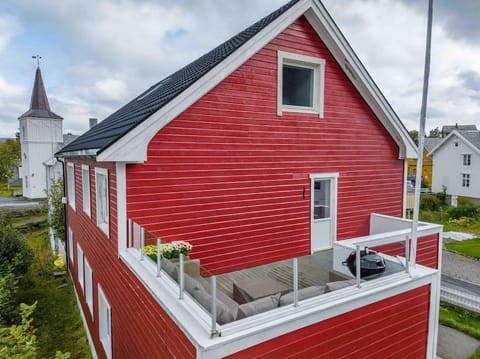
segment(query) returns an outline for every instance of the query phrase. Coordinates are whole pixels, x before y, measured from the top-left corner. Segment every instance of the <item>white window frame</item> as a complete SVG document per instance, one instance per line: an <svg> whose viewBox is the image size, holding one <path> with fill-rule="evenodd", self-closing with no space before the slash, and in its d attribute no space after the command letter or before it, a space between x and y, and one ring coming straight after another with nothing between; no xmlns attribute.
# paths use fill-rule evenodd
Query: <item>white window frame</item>
<svg viewBox="0 0 480 359"><path fill-rule="evenodd" d="M463 154L463 165L466 166L471 166L471 154Z"/></svg>
<svg viewBox="0 0 480 359"><path fill-rule="evenodd" d="M303 55L281 51L278 51L277 80L277 115L282 116L283 112L297 112L318 114L320 118L324 118L324 96L325 74L325 59ZM285 64L314 70L313 103L313 107L296 106L283 104L283 66Z"/></svg>
<svg viewBox="0 0 480 359"><path fill-rule="evenodd" d="M83 292L84 290L84 255L83 251L78 243L77 244L77 278L80 285L82 289Z"/></svg>
<svg viewBox="0 0 480 359"><path fill-rule="evenodd" d="M88 258L84 258L85 274L85 297L87 305L93 318L93 273L90 265L87 259Z"/></svg>
<svg viewBox="0 0 480 359"><path fill-rule="evenodd" d="M67 194L68 202L70 206L73 210L76 210L75 199L75 167L73 163L68 162L67 165Z"/></svg>
<svg viewBox="0 0 480 359"><path fill-rule="evenodd" d="M107 300L103 291L100 285L98 285L98 322L99 338L101 342L105 352L107 358L110 359L112 358L112 348L111 341L112 337L111 332L111 307Z"/></svg>
<svg viewBox="0 0 480 359"><path fill-rule="evenodd" d="M90 218L91 214L91 202L90 197L91 199L90 190L90 173L89 166L87 165L82 165L82 194L83 210Z"/></svg>
<svg viewBox="0 0 480 359"><path fill-rule="evenodd" d="M468 188L470 187L471 177L469 173L462 173L462 187L464 188Z"/></svg>
<svg viewBox="0 0 480 359"><path fill-rule="evenodd" d="M96 195L95 193L96 199L96 219L97 225L109 238L109 186L108 169L95 167L95 189ZM106 218L104 219L100 218L99 214L100 212L100 208L101 204L99 190L99 176L105 176L106 185L105 189L106 189L105 197L106 209Z"/></svg>
<svg viewBox="0 0 480 359"><path fill-rule="evenodd" d="M73 241L73 232L70 226L68 228L68 241L69 257L73 265L75 262L74 258Z"/></svg>

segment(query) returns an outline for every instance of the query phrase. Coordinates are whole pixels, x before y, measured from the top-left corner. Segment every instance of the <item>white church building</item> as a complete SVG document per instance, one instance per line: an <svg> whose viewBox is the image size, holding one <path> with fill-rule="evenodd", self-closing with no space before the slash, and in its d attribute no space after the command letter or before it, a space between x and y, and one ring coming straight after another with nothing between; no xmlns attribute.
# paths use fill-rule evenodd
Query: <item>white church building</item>
<svg viewBox="0 0 480 359"><path fill-rule="evenodd" d="M47 192L52 181L62 175L62 166L56 159L54 154L77 136L63 134L63 118L51 111L48 100L43 81L40 68L37 66L29 110L19 117L19 125L21 149L21 165L19 169L19 176L22 180L23 192L23 196L30 199L47 198Z"/></svg>

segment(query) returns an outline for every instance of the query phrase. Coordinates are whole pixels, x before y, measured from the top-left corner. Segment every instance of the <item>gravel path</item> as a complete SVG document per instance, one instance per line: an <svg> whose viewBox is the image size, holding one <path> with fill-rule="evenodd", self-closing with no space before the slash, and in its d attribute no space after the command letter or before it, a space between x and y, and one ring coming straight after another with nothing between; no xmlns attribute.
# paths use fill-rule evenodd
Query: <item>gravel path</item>
<svg viewBox="0 0 480 359"><path fill-rule="evenodd" d="M472 259L450 252L446 250L443 250L442 263L442 273L451 277L466 281L480 285L480 261Z"/></svg>
<svg viewBox="0 0 480 359"><path fill-rule="evenodd" d="M480 341L470 337L460 332L442 325L439 325L437 353L441 358L456 359L466 359L480 349Z"/></svg>

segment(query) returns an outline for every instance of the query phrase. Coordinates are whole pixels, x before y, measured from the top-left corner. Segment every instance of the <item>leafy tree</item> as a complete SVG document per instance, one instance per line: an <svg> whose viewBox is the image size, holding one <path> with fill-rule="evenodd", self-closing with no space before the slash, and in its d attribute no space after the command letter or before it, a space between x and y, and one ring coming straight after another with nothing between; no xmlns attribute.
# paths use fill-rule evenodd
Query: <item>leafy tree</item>
<svg viewBox="0 0 480 359"><path fill-rule="evenodd" d="M409 133L410 136L417 145L418 143L418 136L419 134L418 130L413 130L409 131Z"/></svg>
<svg viewBox="0 0 480 359"><path fill-rule="evenodd" d="M21 150L20 141L12 139L9 139L4 142L0 144L0 181L4 181L8 182L13 176L15 172L15 169L19 166L21 158L20 154Z"/></svg>
<svg viewBox="0 0 480 359"><path fill-rule="evenodd" d="M7 325L13 322L14 319L17 314L17 302L15 297L15 293L17 289L18 278L11 272L0 274L0 325Z"/></svg>
<svg viewBox="0 0 480 359"><path fill-rule="evenodd" d="M56 237L64 241L65 239L65 207L62 201L64 194L64 187L63 178L59 178L52 183L50 190L48 194L49 211L48 222L49 220L49 225L53 230Z"/></svg>
<svg viewBox="0 0 480 359"><path fill-rule="evenodd" d="M437 127L432 130L430 130L429 135L428 137L433 138L440 138L442 135L442 133L440 129L438 128L440 127Z"/></svg>

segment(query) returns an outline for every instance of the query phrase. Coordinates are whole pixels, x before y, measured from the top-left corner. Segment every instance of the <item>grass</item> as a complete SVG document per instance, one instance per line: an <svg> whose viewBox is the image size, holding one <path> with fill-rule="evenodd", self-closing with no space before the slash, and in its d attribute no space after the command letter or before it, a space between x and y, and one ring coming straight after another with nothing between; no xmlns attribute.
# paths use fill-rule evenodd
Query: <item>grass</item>
<svg viewBox="0 0 480 359"><path fill-rule="evenodd" d="M45 225L41 228L27 233L28 244L34 252L34 260L27 274L21 279L17 295L18 301L31 304L37 301L37 307L33 315L34 320L33 324L38 329L36 333L38 341L38 358L54 356L57 349L66 352L70 352L72 358L91 358L90 350L87 342L86 335L77 305L72 283L68 275L56 278L53 275L53 264L54 258L48 244L48 230Z"/></svg>
<svg viewBox="0 0 480 359"><path fill-rule="evenodd" d="M444 325L460 331L468 335L477 339L480 339L480 314L474 313L464 309L442 302L440 308L440 323Z"/></svg>
<svg viewBox="0 0 480 359"><path fill-rule="evenodd" d="M480 238L468 240L461 241L449 242L445 243L445 247L450 250L462 255L476 259L480 261Z"/></svg>
<svg viewBox="0 0 480 359"><path fill-rule="evenodd" d="M11 197L12 191L13 190L20 190L21 193L22 187L20 186L10 186L10 188L8 188L8 184L6 183L0 183L0 197Z"/></svg>

